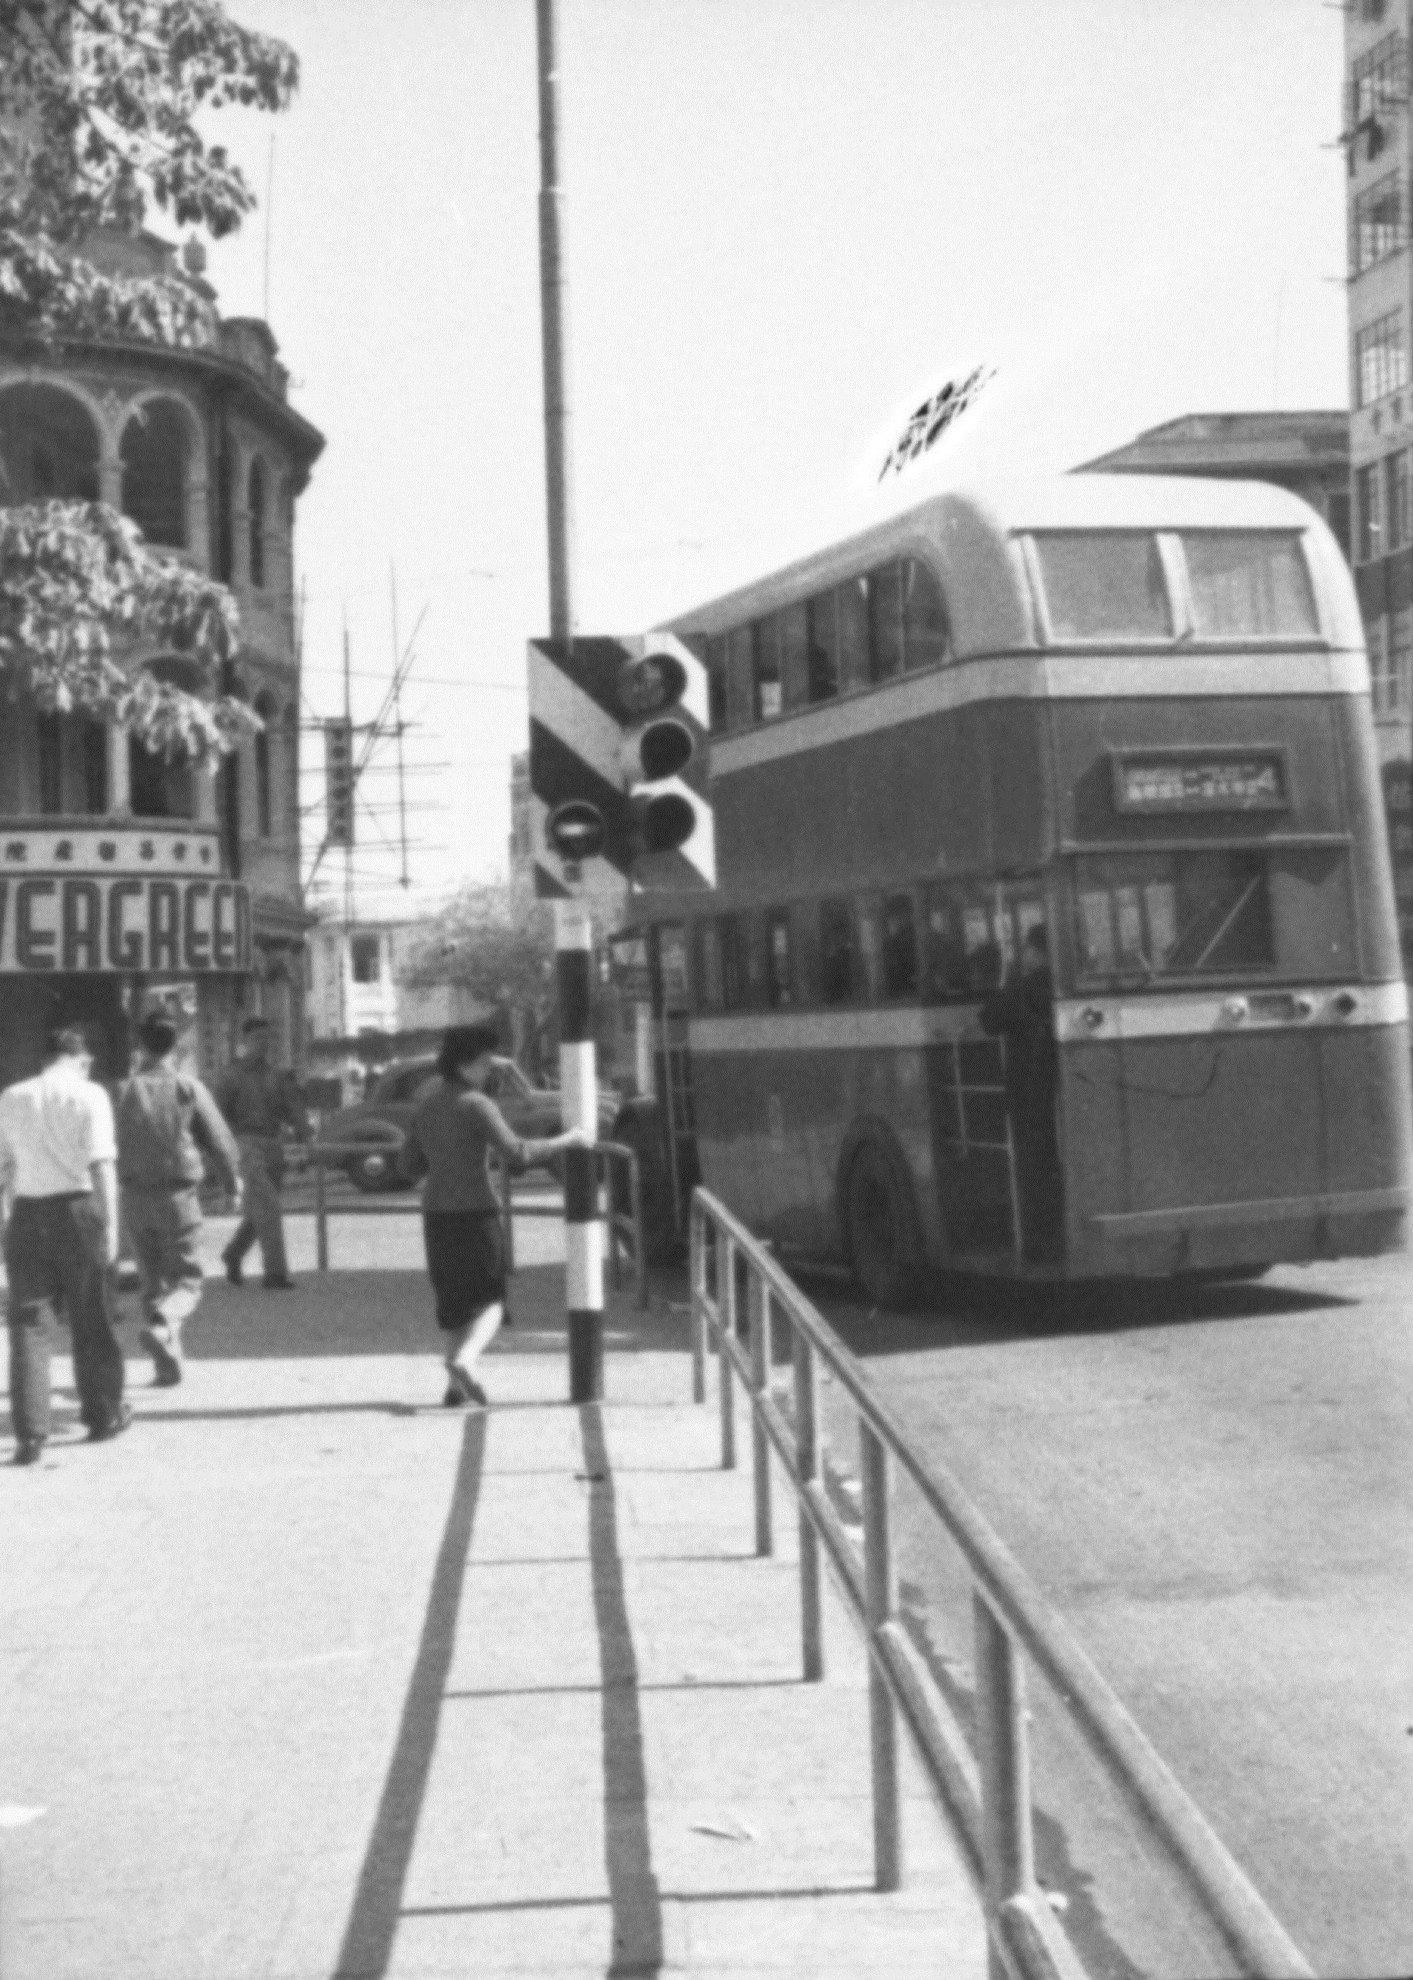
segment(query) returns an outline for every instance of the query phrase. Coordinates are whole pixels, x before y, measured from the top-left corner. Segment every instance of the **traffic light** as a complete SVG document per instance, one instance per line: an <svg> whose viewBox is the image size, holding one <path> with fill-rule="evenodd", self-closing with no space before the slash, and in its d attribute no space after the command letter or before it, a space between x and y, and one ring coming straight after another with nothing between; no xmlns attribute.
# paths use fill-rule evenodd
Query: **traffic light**
<svg viewBox="0 0 1413 1980"><path fill-rule="evenodd" d="M540 828L535 853L537 890L561 894L579 878L583 861L600 856L640 887L712 886L715 882L714 827L708 796L707 676L703 664L672 634L658 633L623 638L589 637L567 641L534 641L529 645L530 783Z"/></svg>
<svg viewBox="0 0 1413 1980"><path fill-rule="evenodd" d="M618 697L626 725L620 758L629 802L629 828L635 878L643 885L715 884L714 821L706 798L708 730L707 677L704 665L671 635L646 635L641 654L626 661L619 674Z"/></svg>
<svg viewBox="0 0 1413 1980"><path fill-rule="evenodd" d="M354 842L354 771L352 755L352 727L348 718L335 718L324 721L326 797L326 844L352 848Z"/></svg>

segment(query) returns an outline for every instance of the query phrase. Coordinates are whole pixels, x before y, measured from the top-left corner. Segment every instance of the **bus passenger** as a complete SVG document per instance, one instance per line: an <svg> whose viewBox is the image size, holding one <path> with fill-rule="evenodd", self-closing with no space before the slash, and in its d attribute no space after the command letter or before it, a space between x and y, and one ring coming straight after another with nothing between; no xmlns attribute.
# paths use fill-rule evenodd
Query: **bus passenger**
<svg viewBox="0 0 1413 1980"><path fill-rule="evenodd" d="M1004 1038L1006 1101L1012 1132L1024 1258L1033 1263L1058 1261L1063 1254L1063 1188L1056 1119L1057 1057L1053 1028L1054 993L1046 930L1038 925L1026 931L1019 969L1006 984L985 997L978 1016L985 1032Z"/></svg>

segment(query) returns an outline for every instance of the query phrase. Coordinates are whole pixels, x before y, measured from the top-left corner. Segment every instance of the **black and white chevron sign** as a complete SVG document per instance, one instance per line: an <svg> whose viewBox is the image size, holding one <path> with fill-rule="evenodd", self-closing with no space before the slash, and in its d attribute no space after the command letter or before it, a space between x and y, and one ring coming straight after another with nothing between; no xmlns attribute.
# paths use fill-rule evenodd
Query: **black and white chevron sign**
<svg viewBox="0 0 1413 1980"><path fill-rule="evenodd" d="M577 877L552 845L551 821L567 807L591 807L603 824L601 857L639 888L709 887L715 884L714 824L708 796L708 707L706 671L701 661L673 634L575 637L572 641L534 640L528 644L530 770L536 887L542 895L571 893Z"/></svg>

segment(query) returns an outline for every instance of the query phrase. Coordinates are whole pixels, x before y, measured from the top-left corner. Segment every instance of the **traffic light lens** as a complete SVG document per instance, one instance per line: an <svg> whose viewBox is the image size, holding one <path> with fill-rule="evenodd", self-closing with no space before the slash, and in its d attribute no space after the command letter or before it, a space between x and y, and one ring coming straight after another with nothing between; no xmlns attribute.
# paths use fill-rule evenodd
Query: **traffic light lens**
<svg viewBox="0 0 1413 1980"><path fill-rule="evenodd" d="M686 673L679 661L669 655L657 653L630 663L620 673L618 685L619 700L624 712L632 718L649 715L680 700L686 689Z"/></svg>
<svg viewBox="0 0 1413 1980"><path fill-rule="evenodd" d="M676 775L685 769L692 757L694 745L690 731L679 721L665 719L647 724L639 739L638 753L643 776L652 781Z"/></svg>
<svg viewBox="0 0 1413 1980"><path fill-rule="evenodd" d="M692 804L684 797L674 794L665 794L650 800L643 813L641 827L644 852L661 853L677 850L691 837L696 825L696 815Z"/></svg>
<svg viewBox="0 0 1413 1980"><path fill-rule="evenodd" d="M605 821L597 808L586 801L573 800L561 805L550 815L546 825L546 836L549 847L564 860L581 861L596 857L602 852L606 837Z"/></svg>

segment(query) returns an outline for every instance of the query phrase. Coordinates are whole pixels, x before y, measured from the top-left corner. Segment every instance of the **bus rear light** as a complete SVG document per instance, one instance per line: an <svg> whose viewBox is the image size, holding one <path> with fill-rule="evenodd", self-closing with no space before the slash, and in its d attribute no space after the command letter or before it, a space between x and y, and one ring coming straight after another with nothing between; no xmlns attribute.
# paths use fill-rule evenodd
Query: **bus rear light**
<svg viewBox="0 0 1413 1980"><path fill-rule="evenodd" d="M1298 994L1292 1000L1292 1008L1295 1016L1302 1019L1311 1017L1315 1010L1315 1001L1309 994Z"/></svg>
<svg viewBox="0 0 1413 1980"><path fill-rule="evenodd" d="M1235 996L1226 1000L1222 1007L1223 1017L1228 1021L1234 1023L1244 1022L1249 1014L1250 1007L1247 998Z"/></svg>
<svg viewBox="0 0 1413 1980"><path fill-rule="evenodd" d="M1343 1017L1352 1016L1359 1008L1358 999L1354 994L1346 990L1339 993L1332 1001L1332 1008L1337 1015Z"/></svg>
<svg viewBox="0 0 1413 1980"><path fill-rule="evenodd" d="M1091 1005L1086 1007L1081 1014L1081 1022L1088 1031L1093 1032L1103 1027L1106 1021L1104 1011L1096 1006Z"/></svg>

